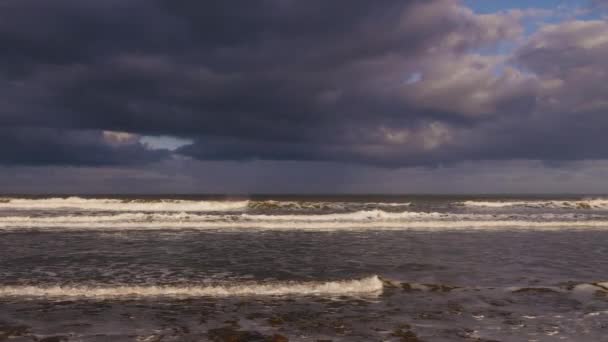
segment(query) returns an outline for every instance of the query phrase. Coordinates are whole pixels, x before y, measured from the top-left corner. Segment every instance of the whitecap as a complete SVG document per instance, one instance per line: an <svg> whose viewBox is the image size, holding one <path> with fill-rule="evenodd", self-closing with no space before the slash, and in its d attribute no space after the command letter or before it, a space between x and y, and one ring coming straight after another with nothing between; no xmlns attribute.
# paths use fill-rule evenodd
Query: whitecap
<svg viewBox="0 0 608 342"><path fill-rule="evenodd" d="M156 199L151 200L139 199L102 199L100 198L92 199L77 197L67 197L65 198L47 198L35 199L13 198L6 198L0 201L0 209L25 210L49 210L72 209L87 211L95 210L98 211L118 211L122 212L129 211L152 212L177 212L190 211L194 212L217 211L234 211L245 210L250 201L212 201L204 200L200 201L192 200Z"/></svg>
<svg viewBox="0 0 608 342"><path fill-rule="evenodd" d="M0 287L0 297L58 298L118 299L132 297L220 297L243 296L283 296L287 295L304 296L344 296L367 295L377 295L382 293L383 285L378 276L372 276L365 279L322 282L296 282L265 284L256 283L207 286L198 286L194 285L182 286L103 286L96 287L90 286L51 286L47 287L33 286L6 286Z"/></svg>

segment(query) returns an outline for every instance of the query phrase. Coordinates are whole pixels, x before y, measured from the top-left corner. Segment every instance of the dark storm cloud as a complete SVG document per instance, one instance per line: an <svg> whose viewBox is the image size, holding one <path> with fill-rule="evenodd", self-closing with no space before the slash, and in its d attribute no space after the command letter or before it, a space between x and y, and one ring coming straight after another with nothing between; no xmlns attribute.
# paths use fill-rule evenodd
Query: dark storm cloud
<svg viewBox="0 0 608 342"><path fill-rule="evenodd" d="M0 132L0 164L5 165L17 164L22 165L56 165L79 166L101 166L143 164L160 161L168 156L168 150L157 150L151 151L135 141L123 141L112 133L107 133L83 131L76 132L57 129L33 128L13 128L9 129L3 128Z"/></svg>
<svg viewBox="0 0 608 342"><path fill-rule="evenodd" d="M562 159L605 158L607 151L582 141L603 142L599 129L607 123L599 117L605 92L586 86L584 74L562 74L571 67L590 66L589 77L600 83L606 80L594 72L606 66L602 49L562 45L559 35L573 34L569 28L542 29L512 57L483 54L479 50L523 39L522 18L531 14L515 11L478 16L455 0L335 0L191 1L145 0L7 0L0 3L0 124L0 140L11 143L15 152L2 152L1 163L96 165L146 162L168 156L164 151L153 151L135 141L125 145L110 144L101 131L129 132L136 135L168 135L192 139L194 144L178 149L177 153L203 160L249 160L253 159L351 162L385 166L429 165L473 159ZM566 139L569 153L556 154L549 147ZM601 40L606 28L596 27L582 34ZM543 61L545 53L557 54L555 72ZM69 133L47 137L50 129ZM80 137L98 134L92 141Z"/></svg>

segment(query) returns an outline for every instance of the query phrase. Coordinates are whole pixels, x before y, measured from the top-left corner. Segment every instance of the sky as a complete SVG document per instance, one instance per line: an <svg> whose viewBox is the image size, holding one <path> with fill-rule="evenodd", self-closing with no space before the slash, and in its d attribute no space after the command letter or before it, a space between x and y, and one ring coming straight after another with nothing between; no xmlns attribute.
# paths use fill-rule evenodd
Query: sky
<svg viewBox="0 0 608 342"><path fill-rule="evenodd" d="M54 0L2 0L0 10L0 193L78 194L83 193L495 193L608 193L608 2L604 0L305 0Z"/></svg>

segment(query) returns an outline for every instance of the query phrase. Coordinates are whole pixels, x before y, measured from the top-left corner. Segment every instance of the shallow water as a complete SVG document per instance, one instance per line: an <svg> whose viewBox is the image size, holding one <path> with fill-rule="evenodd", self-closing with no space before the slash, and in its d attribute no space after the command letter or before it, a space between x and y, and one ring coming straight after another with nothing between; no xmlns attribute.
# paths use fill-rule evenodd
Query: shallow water
<svg viewBox="0 0 608 342"><path fill-rule="evenodd" d="M604 199L578 198L347 198L239 199L227 202L220 199L82 199L5 199L0 202L0 340L29 341L56 336L72 341L197 341L212 340L279 341L282 336L294 341L608 341L608 213Z"/></svg>

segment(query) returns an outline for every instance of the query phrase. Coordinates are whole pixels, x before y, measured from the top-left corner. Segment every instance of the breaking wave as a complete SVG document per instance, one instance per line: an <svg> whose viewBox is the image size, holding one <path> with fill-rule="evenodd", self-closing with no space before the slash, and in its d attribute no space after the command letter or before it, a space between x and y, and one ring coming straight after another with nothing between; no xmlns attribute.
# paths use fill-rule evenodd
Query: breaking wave
<svg viewBox="0 0 608 342"><path fill-rule="evenodd" d="M561 209L608 209L608 199L588 199L590 200L568 201L561 201L557 200L551 201L476 201L466 201L462 203L466 206L471 207L500 208L516 207L529 208L538 208Z"/></svg>
<svg viewBox="0 0 608 342"><path fill-rule="evenodd" d="M37 199L17 198L0 198L0 209L27 210L59 210L66 209L92 211L146 212L207 212L261 210L302 211L353 211L366 209L407 207L411 203L389 203L379 202L375 203L353 202L301 201L276 201L272 200L260 201L249 200L235 201L226 200L222 201L204 200L151 199L98 199L75 197L65 198L41 198Z"/></svg>
<svg viewBox="0 0 608 342"><path fill-rule="evenodd" d="M312 296L332 296L377 295L382 293L383 284L377 275L357 280L300 283L294 282L270 284L240 284L217 286L121 286L103 287L81 286L53 286L49 287L29 286L6 286L0 287L0 297L77 298L104 299L138 297L223 297L240 296L282 296L289 295Z"/></svg>
<svg viewBox="0 0 608 342"><path fill-rule="evenodd" d="M384 202L339 202L317 201L282 201L268 200L266 201L251 201L248 206L249 209L272 210L292 210L313 211L322 210L327 211L360 210L367 209L390 208L407 207L412 204L409 202L400 202L396 203Z"/></svg>
<svg viewBox="0 0 608 342"><path fill-rule="evenodd" d="M332 202L313 202L285 201L279 201L269 200L267 201L253 201L249 203L248 207L249 209L264 210L344 210L348 206L344 203Z"/></svg>
<svg viewBox="0 0 608 342"><path fill-rule="evenodd" d="M347 213L316 215L258 215L243 213L228 215L195 214L191 213L124 213L113 215L98 215L40 216L22 216L0 217L0 229L100 229L104 230L119 229L218 229L226 228L245 229L269 229L273 230L290 229L332 230L347 229L419 229L428 230L520 228L524 229L579 228L591 227L596 228L608 228L608 217L600 215L578 214L536 214L532 215L512 214L456 214L413 212L403 212L395 213L378 210Z"/></svg>
<svg viewBox="0 0 608 342"><path fill-rule="evenodd" d="M107 211L130 211L153 212L157 211L178 212L190 211L194 212L217 211L234 211L243 210L247 208L249 201L205 201L183 200L161 199L154 200L138 199L89 199L78 197L70 197L66 198L25 199L13 198L5 198L0 200L0 209L29 210L45 210L68 209Z"/></svg>

